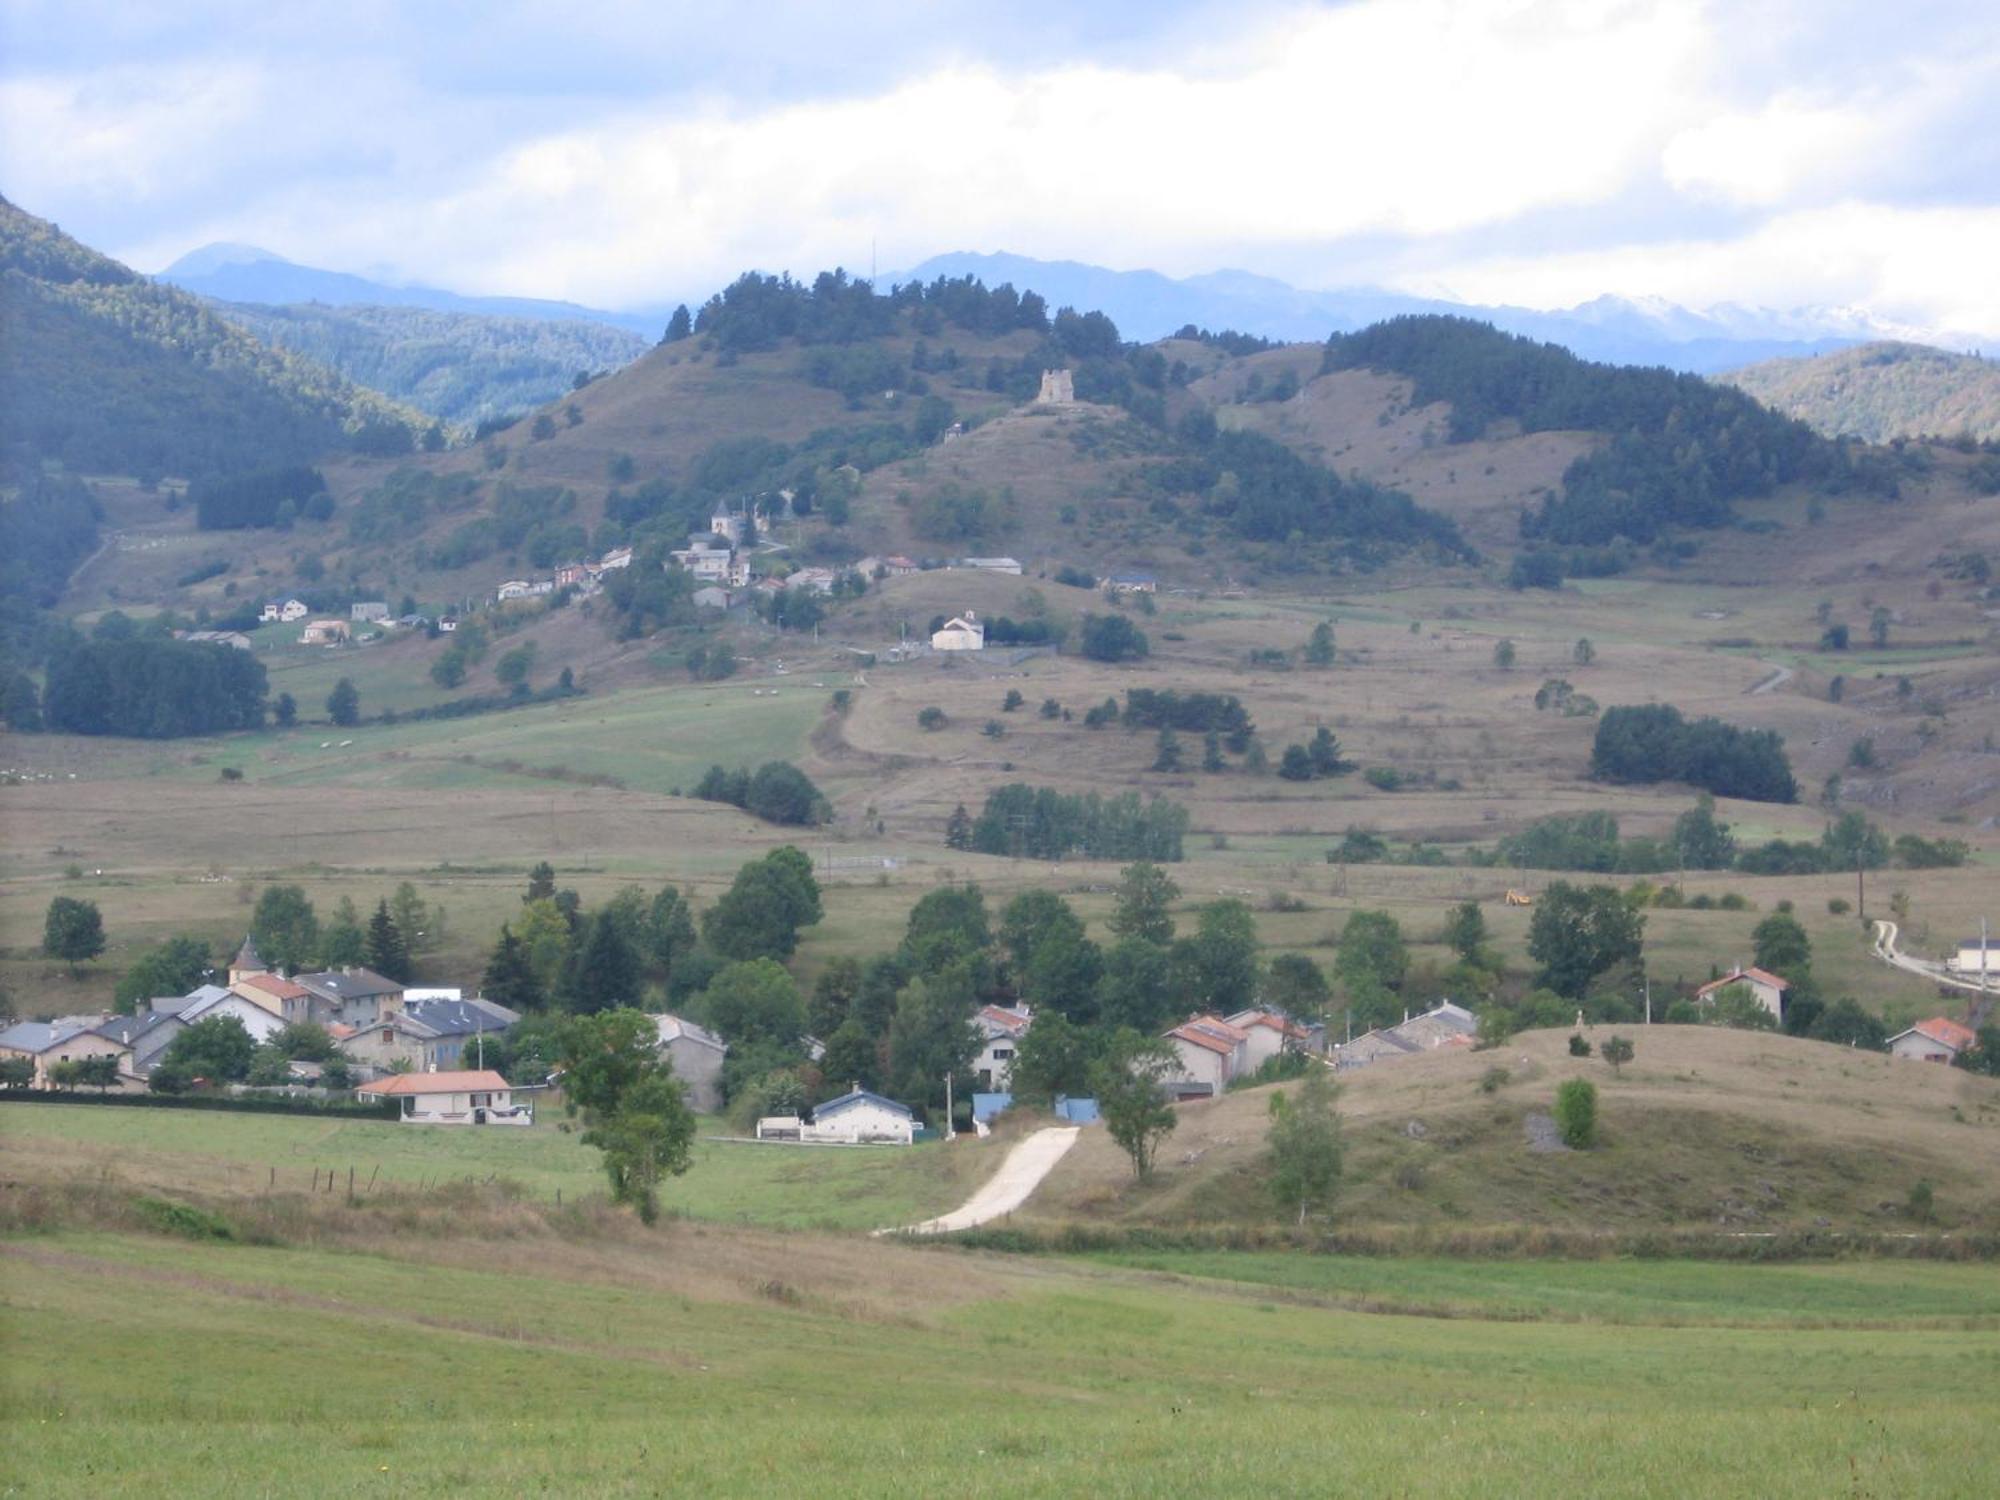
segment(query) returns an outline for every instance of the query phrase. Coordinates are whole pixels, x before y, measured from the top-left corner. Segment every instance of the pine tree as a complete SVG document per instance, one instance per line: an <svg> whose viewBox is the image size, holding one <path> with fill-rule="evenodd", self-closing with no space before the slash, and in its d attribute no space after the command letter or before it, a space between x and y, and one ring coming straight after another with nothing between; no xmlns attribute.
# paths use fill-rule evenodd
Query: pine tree
<svg viewBox="0 0 2000 1500"><path fill-rule="evenodd" d="M1225 770L1226 764L1222 755L1220 737L1216 731L1210 729L1204 737L1204 749L1202 765L1203 771L1213 773Z"/></svg>
<svg viewBox="0 0 2000 1500"><path fill-rule="evenodd" d="M388 907L387 900L379 901L376 913L370 919L365 942L365 960L367 967L388 978L405 983L411 976L411 965L407 944Z"/></svg>
<svg viewBox="0 0 2000 1500"><path fill-rule="evenodd" d="M484 997L516 1011L529 1012L540 1010L545 1006L547 998L536 976L525 949L508 926L503 926L500 938L488 960L481 985Z"/></svg>
<svg viewBox="0 0 2000 1500"><path fill-rule="evenodd" d="M1335 660L1335 637L1332 625L1323 621L1314 627L1304 652L1305 664L1315 667L1331 667Z"/></svg>
<svg viewBox="0 0 2000 1500"><path fill-rule="evenodd" d="M1178 739L1171 727L1162 727L1158 735L1155 761L1151 769L1156 772L1177 772L1182 769L1181 752Z"/></svg>
<svg viewBox="0 0 2000 1500"><path fill-rule="evenodd" d="M617 923L602 913L589 922L587 935L575 954L564 978L564 997L572 1013L589 1014L625 1007L637 1007L641 998L641 974L639 960Z"/></svg>
<svg viewBox="0 0 2000 1500"><path fill-rule="evenodd" d="M551 864L543 860L530 871L527 891L523 898L524 904L544 899L552 899L555 894L555 873Z"/></svg>
<svg viewBox="0 0 2000 1500"><path fill-rule="evenodd" d="M347 727L357 724L359 716L359 694L350 678L341 677L329 695L326 704L330 719L336 726Z"/></svg>
<svg viewBox="0 0 2000 1500"><path fill-rule="evenodd" d="M970 849L972 842L972 821L965 804L959 803L947 820L945 842L949 848L961 850Z"/></svg>

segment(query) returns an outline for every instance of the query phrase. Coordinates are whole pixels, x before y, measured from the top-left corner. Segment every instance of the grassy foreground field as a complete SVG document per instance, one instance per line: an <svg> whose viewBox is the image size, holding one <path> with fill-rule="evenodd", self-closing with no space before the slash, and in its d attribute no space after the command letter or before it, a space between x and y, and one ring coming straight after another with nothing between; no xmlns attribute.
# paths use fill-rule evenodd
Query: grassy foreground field
<svg viewBox="0 0 2000 1500"><path fill-rule="evenodd" d="M1662 1298L1620 1264L1515 1266L1490 1289L1465 1275L1453 1316L1388 1316L1317 1305L1282 1292L1096 1265L1025 1262L682 1227L577 1244L537 1237L444 1247L418 1242L377 1254L223 1246L78 1231L0 1241L8 1342L36 1357L8 1360L2 1377L11 1484L33 1495L198 1494L766 1494L807 1483L815 1494L1205 1494L1976 1495L1992 1490L1989 1390L2000 1363L1988 1267L1923 1266L1918 1291L1898 1290L1888 1267L1704 1270L1706 1289L1655 1320ZM1814 1326L1821 1298L1877 1312L1867 1329ZM1536 1301L1583 1305L1588 1322L1518 1321ZM1765 1326L1735 1326L1747 1301Z"/></svg>
<svg viewBox="0 0 2000 1500"><path fill-rule="evenodd" d="M436 1189L500 1177L537 1201L552 1202L559 1192L572 1204L605 1188L599 1154L557 1123L553 1108L528 1130L415 1130L390 1122L327 1120L299 1116L9 1103L0 1115L0 1158L9 1176L45 1182L64 1178L228 1196L305 1193L329 1172L367 1188ZM996 1167L1004 1145L970 1139L898 1150L804 1149L713 1141L705 1135L696 1142L689 1172L670 1181L662 1195L670 1211L701 1219L788 1228L871 1229L918 1221L956 1205ZM704 1120L705 1131L721 1131L721 1121Z"/></svg>

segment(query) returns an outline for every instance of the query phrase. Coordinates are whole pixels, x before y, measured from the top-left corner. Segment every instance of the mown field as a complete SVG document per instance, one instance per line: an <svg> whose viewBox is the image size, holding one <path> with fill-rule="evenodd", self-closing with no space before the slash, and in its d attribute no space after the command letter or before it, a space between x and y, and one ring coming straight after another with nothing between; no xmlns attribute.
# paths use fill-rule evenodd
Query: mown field
<svg viewBox="0 0 2000 1500"><path fill-rule="evenodd" d="M137 1187L156 1185L234 1197L304 1193L333 1175L344 1198L351 1168L358 1190L447 1190L501 1179L540 1203L583 1201L605 1189L599 1153L583 1145L556 1108L545 1108L532 1128L420 1131L391 1122L324 1120L295 1115L9 1103L0 1114L0 1159L14 1173L43 1182L58 1174ZM688 1172L669 1181L662 1195L668 1211L697 1219L774 1227L868 1230L915 1222L957 1205L997 1165L1003 1146L970 1138L903 1149L809 1149L722 1142L706 1138L728 1130L721 1121L704 1118Z"/></svg>
<svg viewBox="0 0 2000 1500"><path fill-rule="evenodd" d="M7 1341L21 1351L0 1373L11 1482L32 1495L440 1494L476 1490L606 1495L763 1494L800 1486L827 1495L1351 1494L1675 1496L1967 1495L1991 1492L1990 1391L2000 1354L1987 1267L1778 1267L1682 1268L1530 1263L1486 1279L1417 1264L1406 1278L1425 1315L1359 1312L1303 1295L1350 1283L1396 1290L1395 1265L1173 1262L1174 1276L1095 1263L1029 1262L678 1227L577 1242L530 1235L482 1243L406 1241L381 1251L233 1246L72 1229L0 1240Z"/></svg>

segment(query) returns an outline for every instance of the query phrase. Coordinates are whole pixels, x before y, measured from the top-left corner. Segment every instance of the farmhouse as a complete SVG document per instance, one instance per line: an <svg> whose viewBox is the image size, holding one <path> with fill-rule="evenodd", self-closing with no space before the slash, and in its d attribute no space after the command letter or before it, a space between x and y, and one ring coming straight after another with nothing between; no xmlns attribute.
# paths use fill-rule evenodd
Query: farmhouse
<svg viewBox="0 0 2000 1500"><path fill-rule="evenodd" d="M356 1093L366 1098L394 1098L401 1102L400 1120L405 1123L456 1125L532 1125L532 1107L512 1102L510 1085L494 1070L469 1071L408 1073L399 1074L363 1085Z"/></svg>
<svg viewBox="0 0 2000 1500"><path fill-rule="evenodd" d="M1138 572L1112 573L1105 581L1105 586L1108 591L1121 594L1134 593L1157 593L1158 581L1153 574Z"/></svg>
<svg viewBox="0 0 2000 1500"><path fill-rule="evenodd" d="M529 597L534 587L530 581L521 579L510 579L502 583L496 592L496 599L502 602Z"/></svg>
<svg viewBox="0 0 2000 1500"><path fill-rule="evenodd" d="M1378 1028L1333 1049L1337 1068L1346 1069L1385 1059L1416 1054L1448 1046L1469 1046L1477 1029L1477 1019L1472 1012L1447 1000L1392 1027Z"/></svg>
<svg viewBox="0 0 2000 1500"><path fill-rule="evenodd" d="M692 603L698 608L711 609L726 611L734 604L734 597L726 588L710 585L695 590L691 596Z"/></svg>
<svg viewBox="0 0 2000 1500"><path fill-rule="evenodd" d="M589 579L589 571L587 565L580 561L573 561L560 564L554 570L554 580L558 587L578 587L585 586Z"/></svg>
<svg viewBox="0 0 2000 1500"><path fill-rule="evenodd" d="M479 1067L480 1038L501 1036L520 1019L519 1012L483 998L463 999L454 991L447 997L418 998L416 991L405 991L404 1014L409 1021L430 1031L424 1047L423 1068L457 1069L465 1061Z"/></svg>
<svg viewBox="0 0 2000 1500"><path fill-rule="evenodd" d="M959 560L957 566L970 570L991 572L1015 576L1021 576L1023 572L1023 566L1016 558L1006 556L994 557L967 557Z"/></svg>
<svg viewBox="0 0 2000 1500"><path fill-rule="evenodd" d="M252 649L252 643L248 635L238 631L220 630L175 631L175 638L198 644L215 644L246 651Z"/></svg>
<svg viewBox="0 0 2000 1500"><path fill-rule="evenodd" d="M73 1020L50 1022L19 1022L0 1032L0 1058L28 1059L33 1065L32 1088L46 1090L55 1086L51 1071L60 1064L108 1056L117 1058L121 1081L133 1077L131 1049L127 1044L89 1025Z"/></svg>
<svg viewBox="0 0 2000 1500"><path fill-rule="evenodd" d="M1012 1068L1019 1044L1032 1023L1032 1013L1026 1009L1013 1009L989 1004L982 1008L973 1019L982 1036L982 1047L973 1064L973 1070L981 1091L1004 1093L1010 1089Z"/></svg>
<svg viewBox="0 0 2000 1500"><path fill-rule="evenodd" d="M1212 1015L1201 1015L1167 1032L1164 1038L1179 1058L1179 1071L1173 1082L1194 1086L1178 1091L1196 1097L1218 1097L1232 1080L1247 1070L1249 1032Z"/></svg>
<svg viewBox="0 0 2000 1500"><path fill-rule="evenodd" d="M722 1107L721 1075L728 1051L728 1044L714 1032L678 1016L663 1013L653 1016L660 1047L671 1058L674 1076L682 1082L691 1108L702 1114L718 1113Z"/></svg>
<svg viewBox="0 0 2000 1500"><path fill-rule="evenodd" d="M1918 1021L1910 1028L1890 1038L1888 1044L1890 1052L1896 1057L1950 1065L1963 1052L1976 1044L1977 1036L1969 1027L1944 1017L1935 1017Z"/></svg>
<svg viewBox="0 0 2000 1500"><path fill-rule="evenodd" d="M231 1017L241 1023L255 1042L264 1042L283 1029L285 1022L278 1013L231 990L205 984L183 997L155 999L150 1002L152 1009L173 1015L186 1025L216 1017Z"/></svg>
<svg viewBox="0 0 2000 1500"><path fill-rule="evenodd" d="M1698 988L1695 993L1696 1003L1712 1003L1716 995L1732 985L1740 985L1749 991L1758 1004L1775 1019L1782 1019L1783 1004L1789 985L1782 977L1753 966L1746 968L1738 965L1731 973Z"/></svg>
<svg viewBox="0 0 2000 1500"><path fill-rule="evenodd" d="M375 600L354 602L350 608L350 618L352 622L363 623L383 623L389 620L389 607L385 601Z"/></svg>
<svg viewBox="0 0 2000 1500"><path fill-rule="evenodd" d="M168 1010L155 1009L131 1016L113 1016L97 1028L98 1033L131 1049L130 1072L139 1077L147 1076L178 1034L185 1029L186 1023L178 1014Z"/></svg>
<svg viewBox="0 0 2000 1500"><path fill-rule="evenodd" d="M814 1107L812 1122L803 1129L801 1140L857 1144L870 1142L908 1144L914 1140L914 1113L908 1106L854 1086L848 1093Z"/></svg>
<svg viewBox="0 0 2000 1500"><path fill-rule="evenodd" d="M912 1144L915 1131L914 1114L907 1106L855 1086L847 1093L815 1107L810 1124L794 1116L764 1117L757 1122L757 1137L763 1140L795 1141L807 1144Z"/></svg>
<svg viewBox="0 0 2000 1500"><path fill-rule="evenodd" d="M985 627L969 609L962 616L955 616L945 622L941 628L933 632L931 638L932 649L939 651L978 651L985 647Z"/></svg>
<svg viewBox="0 0 2000 1500"><path fill-rule="evenodd" d="M310 611L307 603L295 598L267 601L260 612L260 620L264 622L292 623L306 617Z"/></svg>
<svg viewBox="0 0 2000 1500"><path fill-rule="evenodd" d="M439 1037L435 1029L402 1013L390 1013L373 1023L359 1027L338 1043L339 1050L356 1063L384 1072L398 1066L422 1073L437 1068L437 1061L432 1049Z"/></svg>
<svg viewBox="0 0 2000 1500"><path fill-rule="evenodd" d="M911 575L920 571L920 565L915 561L902 555L890 555L881 560L880 567L884 576L895 577Z"/></svg>
<svg viewBox="0 0 2000 1500"><path fill-rule="evenodd" d="M1313 1032L1281 1015L1264 1010L1246 1010L1228 1017L1228 1023L1246 1033L1246 1069L1253 1073L1273 1057L1283 1052L1310 1050L1313 1045Z"/></svg>
<svg viewBox="0 0 2000 1500"><path fill-rule="evenodd" d="M300 638L300 643L304 645L337 646L344 644L350 639L350 627L347 621L331 618L311 620L305 627Z"/></svg>
<svg viewBox="0 0 2000 1500"><path fill-rule="evenodd" d="M629 546L622 546L609 550L602 556L597 565L600 571L610 571L629 567L633 559L633 549Z"/></svg>
<svg viewBox="0 0 2000 1500"><path fill-rule="evenodd" d="M310 1019L310 992L294 982L276 974L256 973L231 982L230 989L250 1002L270 1010L287 1023Z"/></svg>
<svg viewBox="0 0 2000 1500"><path fill-rule="evenodd" d="M339 970L297 976L296 983L309 993L307 1018L321 1025L340 1023L357 1029L373 1024L387 1014L399 1012L403 1009L404 988L401 984L364 968L344 968Z"/></svg>

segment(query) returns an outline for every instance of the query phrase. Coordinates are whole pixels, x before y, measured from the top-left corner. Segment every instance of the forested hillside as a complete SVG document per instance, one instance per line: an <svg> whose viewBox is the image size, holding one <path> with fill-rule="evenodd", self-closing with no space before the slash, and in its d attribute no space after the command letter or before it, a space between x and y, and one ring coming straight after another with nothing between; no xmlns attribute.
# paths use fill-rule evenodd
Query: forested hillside
<svg viewBox="0 0 2000 1500"><path fill-rule="evenodd" d="M307 360L267 348L183 292L154 284L4 200L0 200L0 447L11 460L57 460L76 470L186 476L313 457L336 448L390 452L410 450L419 426L417 416Z"/></svg>
<svg viewBox="0 0 2000 1500"><path fill-rule="evenodd" d="M1966 434L1979 441L2000 441L2000 365L1976 355L1961 355L1917 344L1882 342L1812 357L1773 360L1751 365L1718 378L1829 436L1847 435L1875 442L1925 436L1953 438Z"/></svg>
<svg viewBox="0 0 2000 1500"><path fill-rule="evenodd" d="M1523 432L1584 431L1610 434L1610 443L1576 460L1564 475L1560 492L1548 495L1521 523L1524 539L1573 546L1652 541L1669 527L1710 528L1729 522L1735 501L1762 496L1787 483L1812 480L1833 489L1867 487L1882 481L1864 460L1733 388L1672 371L1593 364L1554 346L1500 333L1486 325L1455 317L1400 317L1327 342L1322 371L1372 368L1410 378L1416 403L1450 403L1449 440L1469 442L1506 423Z"/></svg>
<svg viewBox="0 0 2000 1500"><path fill-rule="evenodd" d="M644 337L605 324L505 317L400 306L269 305L213 303L214 311L268 344L314 360L353 381L451 423L471 426L486 418L534 409L571 390L578 374L602 375L623 367L651 347Z"/></svg>

